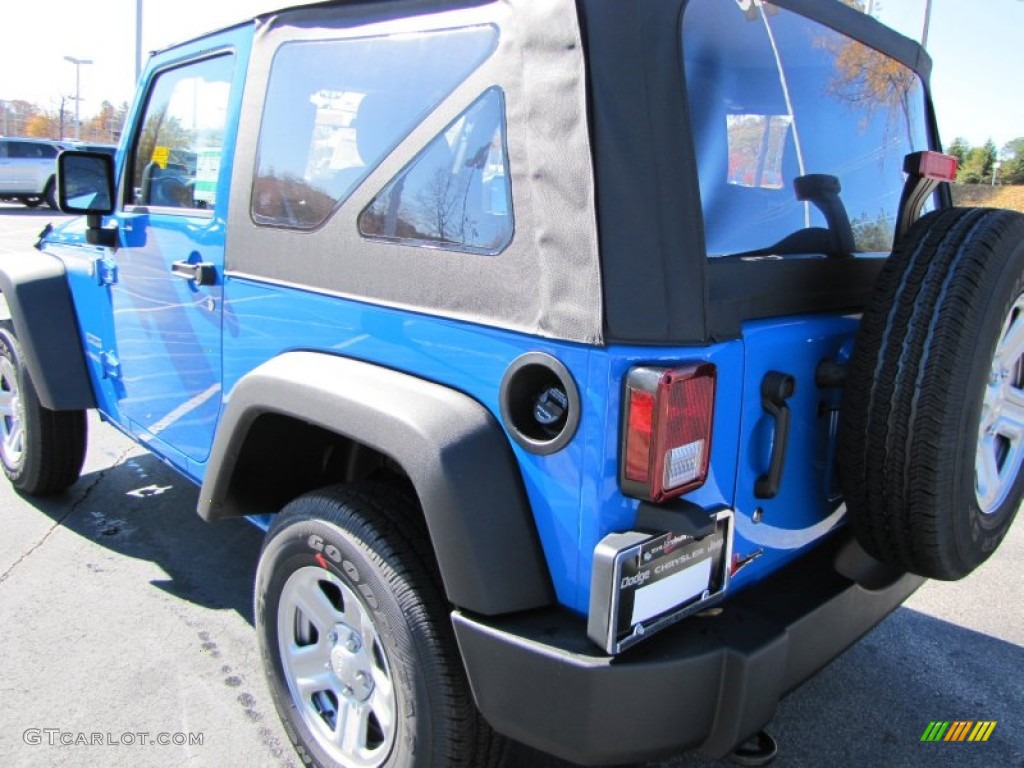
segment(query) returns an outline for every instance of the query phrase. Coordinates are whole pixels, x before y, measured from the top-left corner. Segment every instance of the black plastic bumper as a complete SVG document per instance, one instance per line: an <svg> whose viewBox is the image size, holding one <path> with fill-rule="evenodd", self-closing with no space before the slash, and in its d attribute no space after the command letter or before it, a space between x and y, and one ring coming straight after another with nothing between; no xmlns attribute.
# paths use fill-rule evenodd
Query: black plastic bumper
<svg viewBox="0 0 1024 768"><path fill-rule="evenodd" d="M584 619L557 608L513 617L481 619L456 612L452 620L478 707L496 730L526 744L577 763L595 765L653 759L696 747L713 756L722 756L770 722L779 699L837 656L899 605L925 581L919 577L888 572L851 542L837 541L825 545L766 580L726 600L721 615L693 617L612 659L587 640Z"/></svg>

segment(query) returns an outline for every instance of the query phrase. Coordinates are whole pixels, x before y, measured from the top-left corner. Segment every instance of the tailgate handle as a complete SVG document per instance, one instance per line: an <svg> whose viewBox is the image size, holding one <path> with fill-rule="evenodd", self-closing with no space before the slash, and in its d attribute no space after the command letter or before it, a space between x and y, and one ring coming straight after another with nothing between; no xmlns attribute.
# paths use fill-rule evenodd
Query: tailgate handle
<svg viewBox="0 0 1024 768"><path fill-rule="evenodd" d="M762 409L774 418L775 424L774 434L768 472L762 475L756 480L754 492L756 498L767 499L777 496L781 482L788 442L791 418L791 412L785 401L795 394L796 385L795 378L791 375L770 370L764 377L761 384Z"/></svg>
<svg viewBox="0 0 1024 768"><path fill-rule="evenodd" d="M198 286L213 285L216 281L216 268L214 264L206 262L177 261L172 263L172 273L176 276L190 281L194 281Z"/></svg>

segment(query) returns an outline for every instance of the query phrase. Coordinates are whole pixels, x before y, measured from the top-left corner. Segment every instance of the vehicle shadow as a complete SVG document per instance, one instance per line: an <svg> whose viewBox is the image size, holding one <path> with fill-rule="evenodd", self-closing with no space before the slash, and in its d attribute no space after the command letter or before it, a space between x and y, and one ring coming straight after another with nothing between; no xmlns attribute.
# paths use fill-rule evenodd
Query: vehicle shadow
<svg viewBox="0 0 1024 768"><path fill-rule="evenodd" d="M773 722L766 728L779 742L779 754L773 767L893 765L910 768L949 765L985 768L995 765L1024 767L1024 733L1019 726L1024 700L1021 672L1024 667L1024 647L903 607L780 704ZM142 455L83 477L70 493L53 500L32 500L36 507L70 531L116 553L153 562L168 575L151 585L180 599L208 608L234 610L252 625L252 588L263 533L240 518L205 524L195 513L198 490L152 456ZM990 720L998 723L988 743L921 743L921 735L931 720ZM570 764L515 744L510 755L509 768L565 768ZM723 768L734 763L688 754L649 764L645 768ZM680 698L687 696L685 681L680 681ZM627 709L638 703L623 702Z"/></svg>
<svg viewBox="0 0 1024 768"><path fill-rule="evenodd" d="M166 579L152 581L153 586L180 599L208 608L233 610L253 625L252 602L254 573L264 533L242 518L206 523L195 513L199 489L149 454L132 457L112 467L85 475L66 493L52 499L29 499L33 505L65 528L108 550L130 557L146 560L160 567L167 575Z"/></svg>

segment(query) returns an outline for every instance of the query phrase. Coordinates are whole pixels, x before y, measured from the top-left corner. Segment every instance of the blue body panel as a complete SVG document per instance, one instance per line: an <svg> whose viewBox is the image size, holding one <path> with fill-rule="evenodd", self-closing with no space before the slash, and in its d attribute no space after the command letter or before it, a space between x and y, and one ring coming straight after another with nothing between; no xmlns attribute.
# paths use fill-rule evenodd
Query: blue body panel
<svg viewBox="0 0 1024 768"><path fill-rule="evenodd" d="M119 208L105 223L118 227L120 247L114 251L92 248L64 248L61 244L81 243L85 232L79 220L51 233L47 248L68 263L69 279L101 412L186 474L196 477L208 455L221 406L221 330L223 281L205 287L170 275L174 261L206 262L223 271L231 172L241 100L252 39L252 25L242 25L186 44L155 57L140 83L139 94L126 124L135 125L141 120L153 82L167 69L219 54L230 54L234 61L231 87L224 105L226 118L215 201L208 211ZM126 189L127 149L133 142L128 133L117 155L119 199L131 198ZM114 277L104 286L103 271Z"/></svg>
<svg viewBox="0 0 1024 768"><path fill-rule="evenodd" d="M163 65L219 49L232 49L237 61L231 92L217 200L211 217L120 212L113 217L121 229L123 247L112 251L85 245L83 221L75 220L50 234L45 247L65 262L99 407L103 415L197 483L202 482L219 412L235 384L256 366L286 351L313 350L378 364L460 390L485 406L500 423L499 385L510 363L526 351L546 352L564 362L580 390L582 411L577 432L567 447L551 455L534 455L512 441L559 602L577 611L587 612L594 547L606 534L634 527L638 500L622 496L618 482L623 381L630 368L639 365L672 366L706 360L717 366L718 380L709 478L686 498L707 508L723 505L736 509L735 553L740 557L761 554L733 578L734 589L764 577L841 522L843 512L832 474L837 393L817 390L813 377L820 359L837 357L855 332L857 318L834 315L782 318L748 323L739 339L699 348L679 348L576 345L384 307L219 271L218 284L201 288L170 275L169 262L199 257L223 267L234 135L252 32L245 25L198 41L155 58L129 122L137 121L147 87ZM755 479L766 470L773 438L772 424L760 403L760 380L769 369L789 373L797 379L790 443L780 493L771 501L754 498ZM118 267L117 281L102 285L103 267ZM486 514L487 498L480 500L481 514Z"/></svg>
<svg viewBox="0 0 1024 768"><path fill-rule="evenodd" d="M593 549L604 535L633 527L638 501L622 495L618 483L622 381L630 368L637 365L673 366L697 360L715 363L718 375L710 473L705 485L685 497L707 508L723 504L737 510L735 553L742 557L761 550L764 554L734 576L733 589L763 577L841 522L840 502L824 484L834 422L820 404L829 398L814 387L814 371L820 359L837 356L856 328L855 317L814 316L749 323L742 339L701 348L592 347L547 341L511 332L441 319L230 275L224 281L223 392L228 393L241 377L263 362L288 350L315 350L373 362L457 389L484 404L500 421L499 384L508 365L524 352L541 350L565 363L581 391L582 414L576 436L562 451L546 456L533 455L513 443L559 602L580 612L587 612ZM791 403L794 419L781 490L775 500L754 499L753 482L766 470L772 441L772 425L761 409L759 383L763 373L774 368L793 374L799 382ZM146 445L199 484L206 470L204 462L183 458L178 446L150 439ZM103 413L127 429L111 380L102 378L102 366L89 355ZM89 258L73 257L71 247L50 248L68 263L72 281L89 283ZM754 525L751 518L758 507L763 510L763 522ZM92 310L76 296L76 305L83 314Z"/></svg>
<svg viewBox="0 0 1024 768"><path fill-rule="evenodd" d="M288 350L318 350L384 365L462 391L485 405L499 419L499 383L510 362L526 351L541 351L555 356L568 367L581 391L582 411L578 432L566 448L549 456L535 456L509 441L517 456L559 601L581 612L587 611L593 550L603 535L633 527L638 501L624 496L617 485L622 382L629 369L637 365L672 365L705 359L718 367L718 381L710 475L705 485L686 498L705 507L724 505L737 507L736 553L743 556L762 549L765 553L736 576L736 587L762 577L839 523L838 501L818 491L829 448L829 433L821 431L814 371L820 358L836 355L856 327L855 319L829 316L784 319L752 324L745 339L702 348L590 347L551 342L504 331L414 314L243 278L228 278L226 289L224 388L226 392L253 367ZM761 411L758 383L764 370L781 367L799 379L798 394L793 398L794 422L781 493L766 503L752 500L753 482L767 465L772 433ZM750 518L757 507L765 509L764 522L755 526Z"/></svg>
<svg viewBox="0 0 1024 768"><path fill-rule="evenodd" d="M764 550L756 564L767 571L779 567L842 522L845 512L835 470L835 455L840 390L818 388L814 376L821 360L841 360L855 333L859 319L853 316L827 315L806 315L798 317L766 320L744 324L743 335L746 354L745 387L741 403L742 415L734 500L737 528L736 552L741 556ZM787 400L792 419L779 493L772 499L758 499L754 491L757 478L767 472L775 436L774 421L762 407L760 384L768 371L787 373L796 378L795 394ZM737 574L736 586L761 571L752 567ZM755 511L760 522L753 524Z"/></svg>

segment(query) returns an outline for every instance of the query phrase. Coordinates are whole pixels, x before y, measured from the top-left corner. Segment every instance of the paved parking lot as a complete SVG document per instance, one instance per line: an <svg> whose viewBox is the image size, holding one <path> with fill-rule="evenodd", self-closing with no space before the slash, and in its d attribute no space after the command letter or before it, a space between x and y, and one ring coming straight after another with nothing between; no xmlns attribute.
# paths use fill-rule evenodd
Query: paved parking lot
<svg viewBox="0 0 1024 768"><path fill-rule="evenodd" d="M63 496L43 502L21 498L0 481L0 766L124 766L300 766L282 732L259 671L252 625L251 590L261 533L238 519L206 526L194 513L197 491L184 480L94 418L84 477ZM966 580L955 584L930 583L852 649L782 703L770 731L780 742L779 766L1024 766L1024 578L1024 522L1019 522L995 558ZM54 213L0 204L0 254L26 248ZM919 739L930 720L997 720L991 739L983 744L922 744ZM98 733L121 744L60 744L61 734ZM519 748L512 763L519 768L564 765ZM689 755L658 764L663 768L727 765Z"/></svg>

